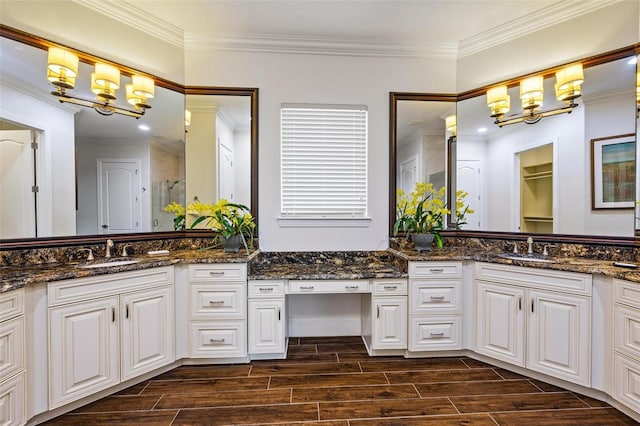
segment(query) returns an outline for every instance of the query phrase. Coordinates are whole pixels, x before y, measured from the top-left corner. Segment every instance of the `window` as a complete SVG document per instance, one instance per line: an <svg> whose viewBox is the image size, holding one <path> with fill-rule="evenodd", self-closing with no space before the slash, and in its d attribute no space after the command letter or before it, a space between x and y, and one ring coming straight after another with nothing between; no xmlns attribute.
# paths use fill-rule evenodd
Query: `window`
<svg viewBox="0 0 640 426"><path fill-rule="evenodd" d="M284 104L281 109L281 215L286 218L364 218L366 214L367 166L367 108L363 106Z"/></svg>

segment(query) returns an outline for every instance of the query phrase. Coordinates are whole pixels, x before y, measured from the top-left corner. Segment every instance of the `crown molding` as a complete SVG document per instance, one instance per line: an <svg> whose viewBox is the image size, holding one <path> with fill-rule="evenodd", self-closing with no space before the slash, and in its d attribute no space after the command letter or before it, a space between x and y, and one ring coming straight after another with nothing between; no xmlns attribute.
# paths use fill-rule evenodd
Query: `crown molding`
<svg viewBox="0 0 640 426"><path fill-rule="evenodd" d="M184 48L184 33L183 29L158 18L153 15L122 0L112 0L108 1L98 0L73 0L73 2L127 25L180 48Z"/></svg>
<svg viewBox="0 0 640 426"><path fill-rule="evenodd" d="M214 37L199 33L185 33L185 50L210 49L252 52L349 56L378 57L444 57L457 58L457 47L455 43L429 44L411 44L369 39L341 38L279 35L271 34L231 34Z"/></svg>
<svg viewBox="0 0 640 426"><path fill-rule="evenodd" d="M458 57L464 57L538 31L600 9L608 7L624 0L565 0L533 13L498 26L460 41L458 52Z"/></svg>

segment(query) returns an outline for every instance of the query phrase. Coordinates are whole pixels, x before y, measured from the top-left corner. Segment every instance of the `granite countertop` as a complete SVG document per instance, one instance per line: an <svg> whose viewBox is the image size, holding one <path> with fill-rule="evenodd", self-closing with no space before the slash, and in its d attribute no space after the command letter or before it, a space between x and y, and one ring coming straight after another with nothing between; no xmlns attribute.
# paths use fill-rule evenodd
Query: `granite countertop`
<svg viewBox="0 0 640 426"><path fill-rule="evenodd" d="M100 268L80 268L84 264L101 263L107 259L98 259L92 262L47 263L31 266L0 266L0 293L24 287L31 284L85 277L180 264L209 263L249 263L248 279L257 280L279 279L300 280L344 280L361 279L404 278L408 276L408 261L479 261L542 269L602 275L640 283L640 269L629 269L615 266L612 260L565 256L547 257L551 262L534 262L525 260L505 258L503 252L475 247L449 247L421 253L409 248L391 248L385 251L339 252L275 252L261 253L257 250L248 254L243 251L236 253L224 253L221 249L201 250L186 249L173 251L162 255L139 255L128 257L112 257L109 261L136 260L136 263Z"/></svg>
<svg viewBox="0 0 640 426"><path fill-rule="evenodd" d="M293 252L263 253L253 262L249 266L249 279L256 280L281 279L298 280L340 280L394 278L407 277L407 262L385 251L374 251L370 252Z"/></svg>
<svg viewBox="0 0 640 426"><path fill-rule="evenodd" d="M606 276L640 283L640 262L625 262L639 265L639 269L632 269L615 266L613 260L585 258L581 257L555 256L536 256L536 257L550 260L552 262L540 262L506 258L507 253L496 251L482 251L472 248L455 248L439 249L421 253L411 249L388 249L389 252L407 261L474 261L494 263L542 269L589 274L600 274Z"/></svg>
<svg viewBox="0 0 640 426"><path fill-rule="evenodd" d="M102 275L107 274L180 264L207 263L245 263L254 258L260 252L256 250L248 254L242 250L237 253L226 253L219 249L203 250L178 250L159 255L137 255L126 257L115 256L108 259L103 258L85 262L49 263L27 266L0 266L0 293L21 288L31 284ZM106 262L117 262L124 260L135 260L136 263L115 266L94 268L82 268L82 266Z"/></svg>

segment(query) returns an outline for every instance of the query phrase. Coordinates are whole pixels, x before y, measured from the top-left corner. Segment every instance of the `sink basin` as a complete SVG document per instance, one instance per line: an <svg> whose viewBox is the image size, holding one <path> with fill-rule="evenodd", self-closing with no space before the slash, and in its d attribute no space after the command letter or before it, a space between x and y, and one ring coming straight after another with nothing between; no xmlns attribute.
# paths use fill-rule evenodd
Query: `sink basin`
<svg viewBox="0 0 640 426"><path fill-rule="evenodd" d="M106 268L118 266L122 266L132 264L138 263L140 261L138 260L118 260L120 261L115 261L98 263L86 264L78 266L80 268L90 269L95 268Z"/></svg>
<svg viewBox="0 0 640 426"><path fill-rule="evenodd" d="M526 262L549 263L554 263L555 261L551 259L541 257L526 255L508 254L504 254L499 256L506 259Z"/></svg>

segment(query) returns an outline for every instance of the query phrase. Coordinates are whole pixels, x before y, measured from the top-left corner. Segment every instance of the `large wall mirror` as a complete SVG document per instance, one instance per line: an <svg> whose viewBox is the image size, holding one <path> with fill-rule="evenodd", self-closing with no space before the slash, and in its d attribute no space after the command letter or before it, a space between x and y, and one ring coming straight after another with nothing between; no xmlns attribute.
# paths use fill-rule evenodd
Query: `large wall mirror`
<svg viewBox="0 0 640 426"><path fill-rule="evenodd" d="M630 237L634 235L634 210L635 192L633 188L637 167L635 160L636 108L636 67L633 49L622 50L585 61L582 95L578 100L579 106L570 113L543 118L535 124L518 123L499 128L489 115L484 88L459 95L457 105L457 135L455 144L450 144L447 171L450 180L448 190L461 189L469 193L468 200L476 212L462 229L466 231L513 232ZM604 208L593 205L594 197L603 197L602 192L597 193L598 182L611 181L611 173L618 173L612 191L617 191L616 198L630 198L624 205L605 204ZM391 176L393 188L401 181L396 170L402 166L399 130L390 134L394 170ZM554 108L560 102L555 99L554 72L545 72L543 109ZM400 103L404 101L392 95L391 126L398 126L412 118L401 111ZM511 99L511 113L521 112L518 81L508 82ZM619 193L625 182L633 182L627 195ZM391 222L395 215L395 198L390 196ZM431 99L416 99L411 102L433 103Z"/></svg>
<svg viewBox="0 0 640 426"><path fill-rule="evenodd" d="M0 172L2 176L0 191L0 243L20 239L160 232L173 231L173 216L163 210L170 203L188 204L195 197L202 202L214 202L219 198L227 198L251 207L253 214L257 216L257 89L200 87L184 87L156 78L155 97L149 100L151 108L139 119L117 114L103 116L91 108L60 103L51 93L55 88L47 80L47 46L52 43L4 27L0 41L0 90ZM74 95L92 98L90 79L95 58L79 52L80 60ZM124 85L130 81L129 69L122 66L121 87L116 93L116 104L126 106ZM185 102L194 101L190 126L185 125ZM209 134L202 134L201 128L213 128ZM205 105L213 114L203 116ZM202 170L212 171L212 179Z"/></svg>

